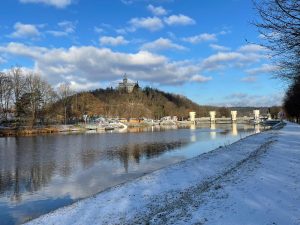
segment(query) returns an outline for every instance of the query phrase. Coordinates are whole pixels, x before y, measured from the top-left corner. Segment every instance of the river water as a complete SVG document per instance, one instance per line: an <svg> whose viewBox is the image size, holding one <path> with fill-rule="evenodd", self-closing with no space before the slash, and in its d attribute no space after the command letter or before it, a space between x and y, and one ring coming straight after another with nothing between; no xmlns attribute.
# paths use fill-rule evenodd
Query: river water
<svg viewBox="0 0 300 225"><path fill-rule="evenodd" d="M226 124L208 125L200 127L194 127L178 129L154 128L143 130L138 129L123 133L114 132L96 133L58 134L52 135L25 137L12 137L0 138L0 225L19 224L63 206L68 205L78 200L95 194L116 185L141 176L150 172L212 150L220 146L227 145L253 133L259 131L258 127L247 125Z"/></svg>

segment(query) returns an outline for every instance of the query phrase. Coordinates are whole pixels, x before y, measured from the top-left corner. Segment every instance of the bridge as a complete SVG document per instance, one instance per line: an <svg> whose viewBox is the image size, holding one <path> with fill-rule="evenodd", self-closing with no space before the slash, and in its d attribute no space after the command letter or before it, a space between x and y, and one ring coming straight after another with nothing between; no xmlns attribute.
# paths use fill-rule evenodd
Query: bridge
<svg viewBox="0 0 300 225"><path fill-rule="evenodd" d="M216 115L216 111L210 111L209 114L211 116L207 117L203 117L197 118L195 112L191 112L189 113L190 117L190 121L196 123L248 123L251 121L255 123L257 123L264 117L260 116L260 111L258 110L254 110L253 113L253 117L246 116L242 117L238 117L237 115L237 111L231 111L231 117L223 117L217 118Z"/></svg>
<svg viewBox="0 0 300 225"><path fill-rule="evenodd" d="M234 122L239 123L248 123L253 120L253 117L249 117L246 116L242 117L237 117L236 120L232 120L232 118L225 117L215 118L212 121L211 117L205 117L195 118L195 122L198 123L230 123Z"/></svg>

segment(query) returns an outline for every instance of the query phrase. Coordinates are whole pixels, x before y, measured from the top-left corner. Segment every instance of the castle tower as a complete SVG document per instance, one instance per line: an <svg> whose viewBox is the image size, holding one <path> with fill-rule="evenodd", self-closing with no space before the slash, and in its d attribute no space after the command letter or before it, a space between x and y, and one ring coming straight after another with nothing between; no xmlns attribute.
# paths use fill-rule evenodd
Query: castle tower
<svg viewBox="0 0 300 225"><path fill-rule="evenodd" d="M128 79L126 73L125 73L123 77L123 82L119 83L118 90L125 91L128 93L131 93L134 89L136 87L137 83L132 82L129 80Z"/></svg>
<svg viewBox="0 0 300 225"><path fill-rule="evenodd" d="M124 84L128 83L128 79L126 74L125 72L123 79L123 84Z"/></svg>

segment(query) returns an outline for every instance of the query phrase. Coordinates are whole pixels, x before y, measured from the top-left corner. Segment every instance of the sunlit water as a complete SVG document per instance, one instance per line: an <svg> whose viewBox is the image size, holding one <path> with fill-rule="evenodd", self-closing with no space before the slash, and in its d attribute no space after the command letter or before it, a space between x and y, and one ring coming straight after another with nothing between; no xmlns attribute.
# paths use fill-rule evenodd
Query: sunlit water
<svg viewBox="0 0 300 225"><path fill-rule="evenodd" d="M14 137L0 138L0 225L19 224L58 208L95 194L113 186L138 177L150 172L166 166L201 154L212 150L220 146L227 145L259 130L253 126L232 124L223 125L211 125L200 127L190 127L190 129L165 129L151 128L144 132L138 129L123 133L105 133L63 134L29 137Z"/></svg>

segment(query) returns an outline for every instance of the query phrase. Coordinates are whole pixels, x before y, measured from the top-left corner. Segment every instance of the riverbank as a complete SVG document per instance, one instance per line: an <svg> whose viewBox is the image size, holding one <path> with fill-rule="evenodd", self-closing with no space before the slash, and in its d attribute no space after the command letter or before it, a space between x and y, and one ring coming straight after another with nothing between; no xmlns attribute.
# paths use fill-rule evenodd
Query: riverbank
<svg viewBox="0 0 300 225"><path fill-rule="evenodd" d="M300 125L288 123L282 130L273 130L250 136L231 145L223 147L197 157L168 167L157 171L130 182L117 186L90 198L78 202L70 206L59 209L30 222L27 224L159 224L300 224Z"/></svg>
<svg viewBox="0 0 300 225"><path fill-rule="evenodd" d="M28 127L17 127L19 128L11 127L1 127L0 130L0 137L4 137L23 136L32 136L39 135L56 133L65 132L73 132L77 131L78 132L82 132L86 130L81 127L76 125L51 125L53 126L49 126L33 127L34 128Z"/></svg>
<svg viewBox="0 0 300 225"><path fill-rule="evenodd" d="M106 129L99 127L98 129L96 125L89 125L79 124L77 125L52 125L36 127L23 126L21 127L4 127L0 126L0 137L6 137L29 136L33 136L49 134L58 133L65 133L84 132L91 131L102 132L106 130ZM129 132L135 130L140 131L141 129L150 128L154 126L169 127L173 126L182 127L187 127L192 125L188 120L183 122L173 123L169 124L167 123L154 125L150 123L124 123L125 127L123 128L113 128L118 131L119 130L122 132L128 128L130 128ZM108 130L113 130L109 128Z"/></svg>

